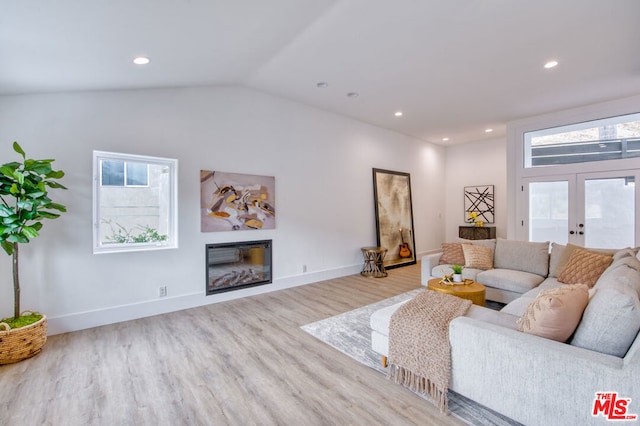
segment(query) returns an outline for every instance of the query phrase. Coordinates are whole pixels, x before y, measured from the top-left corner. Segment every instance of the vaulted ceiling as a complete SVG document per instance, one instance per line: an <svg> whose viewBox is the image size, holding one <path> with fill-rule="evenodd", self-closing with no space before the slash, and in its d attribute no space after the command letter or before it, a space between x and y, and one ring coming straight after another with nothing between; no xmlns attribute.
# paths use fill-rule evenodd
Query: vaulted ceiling
<svg viewBox="0 0 640 426"><path fill-rule="evenodd" d="M247 87L348 116L443 146L503 135L507 121L547 112L640 94L640 0L625 0L199 0L1 0L0 5L0 95L87 90L107 90L214 85L234 85ZM134 65L131 59L141 55L151 59L148 65ZM552 59L559 64L547 70L542 66Z"/></svg>

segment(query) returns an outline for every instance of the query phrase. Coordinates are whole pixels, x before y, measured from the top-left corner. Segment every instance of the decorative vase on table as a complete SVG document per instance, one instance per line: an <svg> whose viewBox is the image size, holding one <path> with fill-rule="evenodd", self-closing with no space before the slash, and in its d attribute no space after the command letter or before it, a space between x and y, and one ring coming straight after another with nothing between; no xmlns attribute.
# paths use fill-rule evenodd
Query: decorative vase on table
<svg viewBox="0 0 640 426"><path fill-rule="evenodd" d="M462 282L462 275L460 274L455 274L454 272L453 277L453 282L457 282L458 283Z"/></svg>

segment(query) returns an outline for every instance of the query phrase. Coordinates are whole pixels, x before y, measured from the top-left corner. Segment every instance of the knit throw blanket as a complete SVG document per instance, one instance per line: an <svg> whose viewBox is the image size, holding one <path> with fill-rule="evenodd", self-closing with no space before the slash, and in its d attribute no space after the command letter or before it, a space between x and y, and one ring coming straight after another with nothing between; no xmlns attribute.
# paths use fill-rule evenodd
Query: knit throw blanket
<svg viewBox="0 0 640 426"><path fill-rule="evenodd" d="M448 402L447 395L451 372L451 349L449 339L449 324L451 320L466 313L472 302L458 297L429 290L425 290L414 298L400 307L391 317L389 335L388 378L426 396L445 414L448 410Z"/></svg>

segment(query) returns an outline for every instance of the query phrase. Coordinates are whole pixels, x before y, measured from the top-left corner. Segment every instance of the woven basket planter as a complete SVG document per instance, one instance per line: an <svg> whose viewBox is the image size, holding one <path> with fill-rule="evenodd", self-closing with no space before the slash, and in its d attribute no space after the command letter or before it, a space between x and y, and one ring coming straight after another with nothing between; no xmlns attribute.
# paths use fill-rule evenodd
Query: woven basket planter
<svg viewBox="0 0 640 426"><path fill-rule="evenodd" d="M47 318L43 315L42 319L28 326L15 329L6 329L9 327L4 323L0 323L0 365L18 362L36 355L41 351L47 339Z"/></svg>

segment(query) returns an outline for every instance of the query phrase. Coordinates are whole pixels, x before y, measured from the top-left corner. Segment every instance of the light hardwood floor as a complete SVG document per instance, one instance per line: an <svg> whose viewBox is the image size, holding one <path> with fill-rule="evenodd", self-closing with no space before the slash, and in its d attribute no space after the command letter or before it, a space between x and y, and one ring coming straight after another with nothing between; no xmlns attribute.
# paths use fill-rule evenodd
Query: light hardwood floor
<svg viewBox="0 0 640 426"><path fill-rule="evenodd" d="M385 279L366 278L355 275L243 299L102 327L50 337L42 353L28 361L0 367L0 424L43 425L420 425L458 425L464 424L452 416L444 416L433 406L402 387L389 382L383 375L356 362L301 330L300 326L366 305L419 287L420 264L391 270Z"/></svg>

